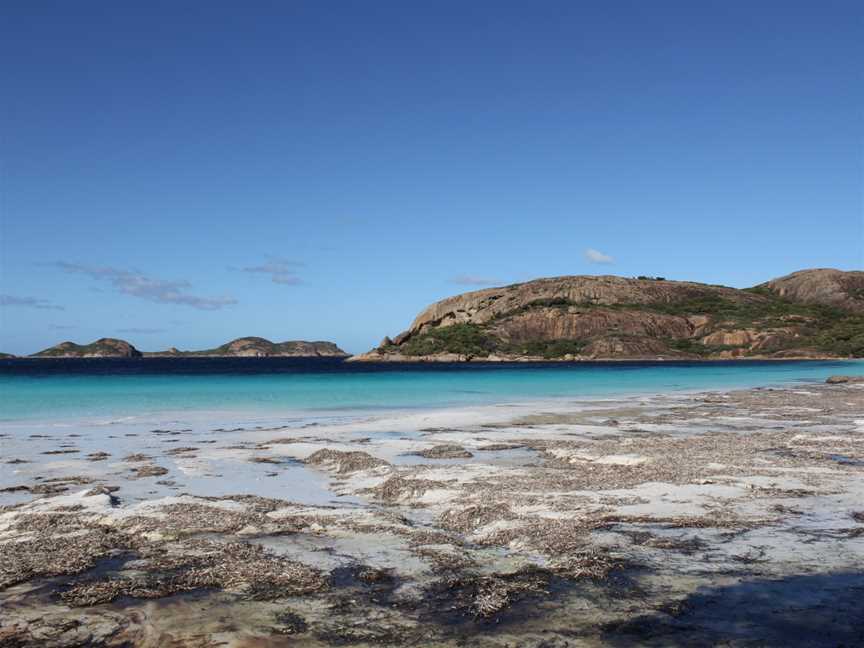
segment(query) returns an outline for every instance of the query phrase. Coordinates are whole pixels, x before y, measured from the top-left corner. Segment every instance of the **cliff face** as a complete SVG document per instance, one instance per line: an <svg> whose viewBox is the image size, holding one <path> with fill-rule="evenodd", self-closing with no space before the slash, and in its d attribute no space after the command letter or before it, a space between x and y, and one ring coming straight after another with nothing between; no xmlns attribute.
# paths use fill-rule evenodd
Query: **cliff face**
<svg viewBox="0 0 864 648"><path fill-rule="evenodd" d="M321 341L289 341L278 343L259 337L244 337L239 338L213 349L198 351L181 351L172 347L169 351L144 354L150 356L191 357L197 356L202 357L348 357L347 353L342 350L333 342Z"/></svg>
<svg viewBox="0 0 864 648"><path fill-rule="evenodd" d="M141 357L142 353L126 341L112 338L102 338L87 345L80 345L67 341L32 355L31 357L80 358L98 358L102 357L133 358Z"/></svg>
<svg viewBox="0 0 864 648"><path fill-rule="evenodd" d="M392 339L386 338L377 349L354 359L361 360L444 360L726 358L753 357L841 357L864 354L864 310L859 310L862 293L856 289L863 273L815 270L802 272L747 290L685 282L605 276L579 276L542 279L520 284L465 293L434 303L417 316L408 330Z"/></svg>

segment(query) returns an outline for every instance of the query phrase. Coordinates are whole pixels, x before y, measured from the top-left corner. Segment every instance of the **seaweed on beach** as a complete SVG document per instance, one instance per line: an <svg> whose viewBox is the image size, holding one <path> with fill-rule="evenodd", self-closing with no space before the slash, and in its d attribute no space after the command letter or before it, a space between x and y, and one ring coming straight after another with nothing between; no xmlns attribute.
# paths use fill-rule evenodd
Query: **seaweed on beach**
<svg viewBox="0 0 864 648"><path fill-rule="evenodd" d="M301 563L272 555L258 545L243 543L209 543L201 541L178 548L184 553L162 555L154 551L147 557L147 574L127 577L85 580L75 583L60 596L70 606L88 606L109 602L123 596L138 598L160 598L180 592L209 588L232 590L257 600L265 600L319 591L327 587L327 580L319 571Z"/></svg>
<svg viewBox="0 0 864 648"><path fill-rule="evenodd" d="M417 478L407 478L395 475L368 491L380 499L389 502L397 502L401 500L412 500L421 496L428 490L446 488L447 484L446 482Z"/></svg>
<svg viewBox="0 0 864 648"><path fill-rule="evenodd" d="M419 456L429 459L455 459L472 458L474 455L463 447L455 444L440 444L416 453Z"/></svg>
<svg viewBox="0 0 864 648"><path fill-rule="evenodd" d="M59 518L45 518L53 533L62 531L62 535L47 535L41 532L33 538L0 544L0 589L38 577L77 574L93 568L99 560L121 549L130 548L131 542L127 536L109 528L75 528L73 524L58 526ZM32 528L36 521L32 517L29 521Z"/></svg>
<svg viewBox="0 0 864 648"><path fill-rule="evenodd" d="M325 448L315 452L306 459L305 463L331 469L340 474L344 474L391 465L387 461L374 457L366 452L358 451L342 451Z"/></svg>

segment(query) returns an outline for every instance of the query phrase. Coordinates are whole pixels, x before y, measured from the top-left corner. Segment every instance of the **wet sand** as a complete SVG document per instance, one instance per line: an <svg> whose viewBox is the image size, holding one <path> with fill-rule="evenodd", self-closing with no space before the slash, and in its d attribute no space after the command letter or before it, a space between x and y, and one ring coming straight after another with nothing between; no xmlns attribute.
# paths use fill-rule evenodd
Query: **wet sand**
<svg viewBox="0 0 864 648"><path fill-rule="evenodd" d="M127 424L98 429L38 427L3 432L0 486L0 646L300 646L363 645L520 646L861 645L864 636L864 385L846 384L452 409L271 425L143 428Z"/></svg>

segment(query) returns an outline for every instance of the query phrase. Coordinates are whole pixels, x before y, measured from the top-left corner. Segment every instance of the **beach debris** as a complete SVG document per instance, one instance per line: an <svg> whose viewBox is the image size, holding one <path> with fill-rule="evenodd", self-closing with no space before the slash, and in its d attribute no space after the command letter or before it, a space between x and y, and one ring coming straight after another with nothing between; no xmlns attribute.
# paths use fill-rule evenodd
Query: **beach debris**
<svg viewBox="0 0 864 648"><path fill-rule="evenodd" d="M104 528L81 528L76 520L67 516L62 519L69 523L68 532L58 535L47 535L40 533L34 538L0 543L0 589L18 583L25 582L37 576L55 576L81 573L94 567L99 560L124 544L124 537L115 531ZM45 518L52 526L56 525L58 517ZM28 529L32 529L36 520L32 518L24 518L29 522Z"/></svg>
<svg viewBox="0 0 864 648"><path fill-rule="evenodd" d="M186 454L192 452L198 451L200 449L196 447L190 447L180 447L172 448L164 452L165 455L179 455Z"/></svg>
<svg viewBox="0 0 864 648"><path fill-rule="evenodd" d="M517 517L506 503L483 503L472 505L449 508L438 517L437 521L440 526L446 529L464 534L469 534L482 527L494 522L505 520L513 520Z"/></svg>
<svg viewBox="0 0 864 648"><path fill-rule="evenodd" d="M478 447L477 450L482 451L502 451L518 449L524 447L524 444L510 443L493 443L489 444L486 444Z"/></svg>
<svg viewBox="0 0 864 648"><path fill-rule="evenodd" d="M269 600L319 591L328 588L327 580L320 571L301 563L271 554L258 545L234 542L222 543L195 541L185 545L183 554L154 552L145 559L148 567L145 574L115 578L82 580L60 594L63 601L77 607L108 603L122 596L146 599L160 598L180 592L206 588L229 590L256 600Z"/></svg>
<svg viewBox="0 0 864 648"><path fill-rule="evenodd" d="M274 624L272 628L277 634L288 635L293 635L305 633L309 628L304 618L297 614L290 611L279 611L274 614Z"/></svg>
<svg viewBox="0 0 864 648"><path fill-rule="evenodd" d="M135 472L135 478L142 478L165 475L169 472L166 468L157 465L149 464L148 465L137 467L132 470Z"/></svg>
<svg viewBox="0 0 864 648"><path fill-rule="evenodd" d="M395 502L403 500L413 500L422 496L427 490L447 488L447 482L437 481L419 478L407 478L396 475L394 475L376 487L369 489L370 493L383 500L389 502Z"/></svg>
<svg viewBox="0 0 864 648"><path fill-rule="evenodd" d="M304 461L308 464L320 466L340 474L345 474L363 470L367 470L391 465L386 461L375 457L363 451L342 451L325 448L315 452Z"/></svg>
<svg viewBox="0 0 864 648"><path fill-rule="evenodd" d="M121 459L125 462L139 462L148 461L152 459L152 457L148 455L141 453L135 453L126 456Z"/></svg>
<svg viewBox="0 0 864 648"><path fill-rule="evenodd" d="M474 455L463 447L455 444L441 444L416 453L419 456L430 459L451 459L472 458Z"/></svg>
<svg viewBox="0 0 864 648"><path fill-rule="evenodd" d="M253 463L270 464L274 464L278 465L284 462L278 458L266 456L254 456L249 458L249 461Z"/></svg>

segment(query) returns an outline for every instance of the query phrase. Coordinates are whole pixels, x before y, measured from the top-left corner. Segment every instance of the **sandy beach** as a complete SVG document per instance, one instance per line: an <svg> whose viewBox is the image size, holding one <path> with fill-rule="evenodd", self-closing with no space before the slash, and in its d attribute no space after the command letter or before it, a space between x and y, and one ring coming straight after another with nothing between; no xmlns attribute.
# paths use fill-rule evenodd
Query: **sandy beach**
<svg viewBox="0 0 864 648"><path fill-rule="evenodd" d="M21 426L3 431L0 531L0 646L218 646L432 645L523 646L668 645L855 645L864 638L864 386L807 384L799 387L521 403L286 421L282 424L145 429L132 421L97 428Z"/></svg>

